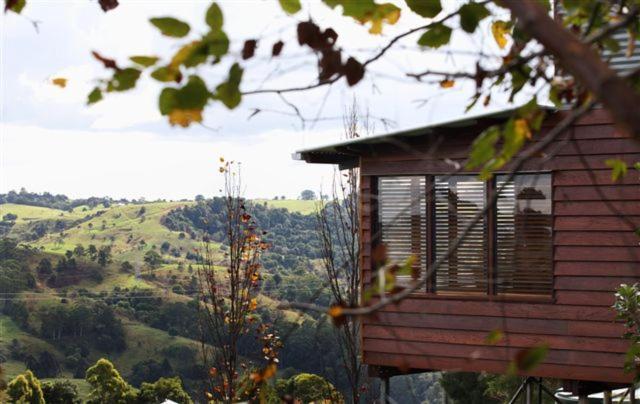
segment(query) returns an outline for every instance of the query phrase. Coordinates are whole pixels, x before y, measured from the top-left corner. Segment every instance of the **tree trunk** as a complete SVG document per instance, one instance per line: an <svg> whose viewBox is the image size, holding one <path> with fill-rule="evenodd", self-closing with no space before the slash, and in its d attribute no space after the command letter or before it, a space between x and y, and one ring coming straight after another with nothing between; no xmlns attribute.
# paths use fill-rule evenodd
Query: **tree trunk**
<svg viewBox="0 0 640 404"><path fill-rule="evenodd" d="M556 57L564 69L568 71L608 109L620 129L640 140L640 95L636 93L627 81L616 74L589 45L583 42L552 19L545 8L535 0L504 0L499 3L509 9L518 20L523 29L543 45L547 51Z"/></svg>

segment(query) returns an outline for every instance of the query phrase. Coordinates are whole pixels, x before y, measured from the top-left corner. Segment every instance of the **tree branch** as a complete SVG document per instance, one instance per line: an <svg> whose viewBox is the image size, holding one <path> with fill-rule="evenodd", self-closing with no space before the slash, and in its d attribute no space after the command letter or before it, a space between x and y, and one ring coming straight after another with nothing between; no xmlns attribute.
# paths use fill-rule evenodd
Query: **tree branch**
<svg viewBox="0 0 640 404"><path fill-rule="evenodd" d="M622 130L640 140L640 95L635 92L625 79L618 76L600 57L589 45L558 25L541 5L534 0L504 0L501 4L512 12L513 16L517 17L521 27L543 45L548 52L556 56L565 69L573 75L587 89L608 109L617 124ZM594 37L603 36L619 28L619 26L596 33ZM637 15L637 9L634 14L630 16Z"/></svg>
<svg viewBox="0 0 640 404"><path fill-rule="evenodd" d="M373 56L368 59L362 64L365 69L369 64L373 63L379 59L400 40L415 33L431 28L433 26L444 22L459 14L459 9L435 21L433 21L428 24L416 27L394 37ZM306 86L302 86L289 88L273 89L259 89L242 92L242 95L264 94L271 93L280 94L284 93L309 90L335 83L345 75L341 73L331 79ZM477 3L479 4L486 4L493 0L484 0Z"/></svg>
<svg viewBox="0 0 640 404"><path fill-rule="evenodd" d="M573 111L545 135L543 139L528 148L513 160L514 164L508 175L504 185L495 193L483 209L478 211L474 217L449 247L447 253L439 257L434 261L433 265L407 287L397 293L387 296L383 296L377 301L371 305L354 308L344 308L340 314L347 316L360 316L370 314L390 304L401 301L412 293L424 287L427 281L458 247L477 223L482 219L490 207L494 205L502 189L514 176L517 171L531 158L537 155L547 148L550 144L579 118L592 108L595 102L591 101ZM329 308L313 304L291 302L279 305L279 309L301 309L327 313Z"/></svg>

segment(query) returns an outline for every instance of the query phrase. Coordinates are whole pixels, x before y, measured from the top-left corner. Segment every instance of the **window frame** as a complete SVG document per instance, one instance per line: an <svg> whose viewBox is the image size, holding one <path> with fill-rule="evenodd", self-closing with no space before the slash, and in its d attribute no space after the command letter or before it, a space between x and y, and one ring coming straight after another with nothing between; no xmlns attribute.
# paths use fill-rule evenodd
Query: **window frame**
<svg viewBox="0 0 640 404"><path fill-rule="evenodd" d="M413 292L411 297L437 299L451 299L503 301L520 301L540 303L554 303L556 299L555 278L555 229L553 225L553 220L555 213L554 188L553 184L554 172L549 170L541 171L520 171L514 175L548 175L550 182L550 213L552 220L550 239L551 286L548 294L500 293L496 292L497 260L497 203L491 203L485 214L487 257L487 290L482 292L470 291L436 291L436 272L432 273L427 280L424 290ZM435 177L448 174L435 172L424 174L389 174L372 176L372 181L375 198L373 198L371 222L373 233L372 246L374 247L381 242L381 226L378 219L379 210L378 191L379 178L386 177L423 177L425 181L426 195L425 201L426 207L426 221L427 233L425 238L427 259L427 266L424 270L428 271L436 258L436 244L435 206L436 200ZM496 171L490 180L484 182L486 202L490 201L498 190L496 184L496 175L509 175L509 172ZM459 175L478 175L478 173L470 172L464 172Z"/></svg>

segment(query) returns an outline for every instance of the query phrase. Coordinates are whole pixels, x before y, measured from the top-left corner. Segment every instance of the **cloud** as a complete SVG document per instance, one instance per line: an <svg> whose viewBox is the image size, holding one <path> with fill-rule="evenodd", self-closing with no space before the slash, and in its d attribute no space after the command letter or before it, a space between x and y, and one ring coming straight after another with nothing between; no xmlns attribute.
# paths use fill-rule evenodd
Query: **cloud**
<svg viewBox="0 0 640 404"><path fill-rule="evenodd" d="M272 197L276 195L295 197L305 188L318 189L322 183L328 183L333 169L323 165L312 165L292 160L291 153L303 145L303 134L292 131L272 131L249 137L215 139L191 136L163 137L150 132L132 131L105 131L101 132L57 130L25 125L1 124L0 137L3 143L1 163L0 192L23 187L33 191L63 193L76 197L107 195L114 197L137 198L143 196L148 199L165 198L173 199L190 198L197 194L217 195L222 185L218 167L218 157L223 156L229 160L241 161L247 197ZM306 133L307 139L324 140L334 135L336 131Z"/></svg>

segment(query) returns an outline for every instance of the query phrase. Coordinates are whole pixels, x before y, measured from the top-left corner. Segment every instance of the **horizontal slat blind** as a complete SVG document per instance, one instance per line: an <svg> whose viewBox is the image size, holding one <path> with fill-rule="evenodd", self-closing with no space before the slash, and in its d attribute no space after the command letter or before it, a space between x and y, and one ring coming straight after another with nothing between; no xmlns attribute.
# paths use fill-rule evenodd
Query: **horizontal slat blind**
<svg viewBox="0 0 640 404"><path fill-rule="evenodd" d="M497 199L496 263L497 267L496 293L552 294L552 226L551 203L551 174L524 174L515 176L512 181L505 183L506 176L496 176L496 187L498 191L504 186Z"/></svg>
<svg viewBox="0 0 640 404"><path fill-rule="evenodd" d="M436 256L447 254L450 245L463 231L466 226L471 223L478 211L484 209L486 197L485 184L474 176L454 176L450 178L435 176L435 244ZM472 229L459 246L446 260L436 273L436 291L464 291L487 292L487 260L486 227L483 217Z"/></svg>
<svg viewBox="0 0 640 404"><path fill-rule="evenodd" d="M380 177L378 187L378 212L382 243L386 246L388 260L392 263L402 264L412 255L417 258L414 271L417 275L426 268L426 242L427 226L425 177L411 176L402 177ZM398 276L398 283L405 283L410 280L410 276Z"/></svg>

